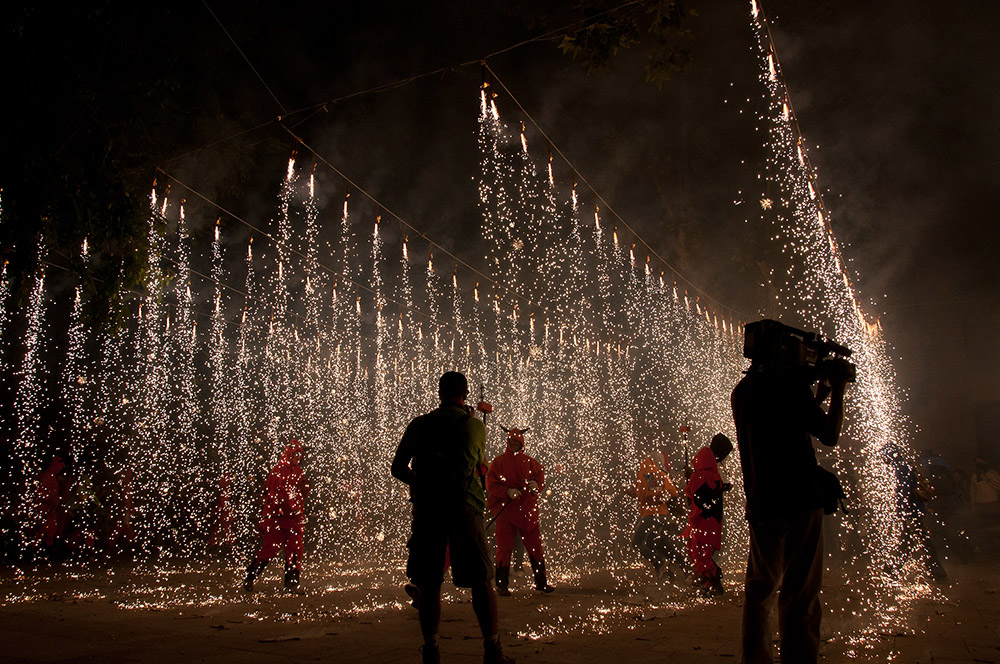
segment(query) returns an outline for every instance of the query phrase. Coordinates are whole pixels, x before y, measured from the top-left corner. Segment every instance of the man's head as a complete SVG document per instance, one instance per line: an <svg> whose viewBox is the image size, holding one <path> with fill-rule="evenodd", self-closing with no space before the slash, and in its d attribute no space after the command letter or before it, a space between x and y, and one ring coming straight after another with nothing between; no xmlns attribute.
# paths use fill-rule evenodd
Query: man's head
<svg viewBox="0 0 1000 664"><path fill-rule="evenodd" d="M667 463L668 455L664 452L665 448L656 447L650 452L650 457L656 465L666 472L667 469Z"/></svg>
<svg viewBox="0 0 1000 664"><path fill-rule="evenodd" d="M718 433L713 438L709 446L717 462L722 462L731 453L733 446L730 440L723 433Z"/></svg>
<svg viewBox="0 0 1000 664"><path fill-rule="evenodd" d="M442 402L451 402L464 403L468 395L468 382L464 374L455 371L443 374L439 380L438 396Z"/></svg>
<svg viewBox="0 0 1000 664"><path fill-rule="evenodd" d="M508 433L507 445L509 450L513 452L518 452L524 449L524 441L523 430L515 428L511 428Z"/></svg>

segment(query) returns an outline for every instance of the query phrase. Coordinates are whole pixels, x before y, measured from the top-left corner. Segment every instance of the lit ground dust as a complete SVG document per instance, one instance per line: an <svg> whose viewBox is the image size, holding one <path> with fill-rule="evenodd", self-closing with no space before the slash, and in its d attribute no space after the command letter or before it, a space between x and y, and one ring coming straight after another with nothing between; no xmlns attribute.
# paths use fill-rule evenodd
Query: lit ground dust
<svg viewBox="0 0 1000 664"><path fill-rule="evenodd" d="M400 570L345 570L329 565L304 567L302 595L289 595L280 591L279 564L273 563L250 596L239 589L240 571L220 564L158 571L139 565L97 570L70 567L32 570L22 576L8 570L0 578L0 631L4 637L0 662L417 662L420 639L416 615L402 591ZM696 598L689 588L654 582L646 569L555 572L551 580L559 589L549 596L533 591L528 574L513 574L514 596L500 599L500 623L505 652L520 662L735 662L738 649L740 605L739 579L727 579L727 595L712 601ZM864 628L878 622L840 610L848 586L862 579L833 568L824 583L823 661L833 662L1000 662L1000 563L982 559L970 563L949 565L950 578L900 605L880 627ZM441 630L441 653L444 662L480 662L481 645L468 594L446 584Z"/></svg>

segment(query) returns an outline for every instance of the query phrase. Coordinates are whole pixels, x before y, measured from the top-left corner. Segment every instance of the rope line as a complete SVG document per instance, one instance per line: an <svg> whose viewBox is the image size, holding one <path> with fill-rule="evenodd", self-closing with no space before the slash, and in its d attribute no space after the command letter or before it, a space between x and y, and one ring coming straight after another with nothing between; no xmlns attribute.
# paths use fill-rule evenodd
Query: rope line
<svg viewBox="0 0 1000 664"><path fill-rule="evenodd" d="M288 115L323 107L327 105L341 102L358 96L389 91L430 76L450 72L468 66L481 64L486 60L504 54L532 43L550 40L561 34L578 31L573 29L595 19L631 6L642 4L645 0L630 0L623 4L570 23L558 28L503 48L487 55L450 66L442 67L390 83L380 85L372 88L301 108L286 114Z"/></svg>
<svg viewBox="0 0 1000 664"><path fill-rule="evenodd" d="M532 43L549 40L560 34L570 31L577 25L583 25L587 22L630 6L641 4L644 0L631 0L623 4L569 24L559 28L501 49L490 54L450 66L440 67L433 70L369 88L289 111L282 109L282 115L276 118L272 118L256 126L166 160L163 165L199 151L234 139L267 126L277 121L287 120L291 117L307 111L312 111L309 116L292 126L298 126L329 106L361 96L393 90L430 76L454 71L467 66L480 65L486 60L509 52ZM280 107L282 106L271 90L263 83ZM233 39L220 22L220 26L231 40ZM252 65L247 58L247 62L253 70ZM215 20L220 21L213 12ZM233 41L234 44L239 51L239 46ZM254 68L254 73L261 77Z"/></svg>
<svg viewBox="0 0 1000 664"><path fill-rule="evenodd" d="M409 223L352 180L282 121L292 116L308 111L312 111L307 117L295 123L292 127L298 127L332 104L369 94L375 94L399 88L427 77L448 72L474 64L484 67L576 176L620 223L653 255L678 278L718 307L743 318L745 314L723 303L695 284L667 261L624 219L590 183L555 143L489 65L487 60L532 43L550 39L557 35L569 32L575 27L625 8L641 4L644 0L633 0L499 50L479 59L467 61L450 67L443 67L287 112L206 1L202 0L206 7L282 110L283 115L200 148L195 149L164 162L168 163L204 149L229 141L277 122L292 138L309 151L322 163L402 225L442 253L492 285L495 292L499 289L546 314L551 314L548 308L526 296L501 284L494 279L430 238L426 233ZM264 230L251 224L157 166L158 171L236 220L263 235L278 245L283 244ZM320 263L320 267L366 291L378 295L375 291ZM386 301L434 320L432 315L386 297ZM292 247L288 247L289 251L306 258Z"/></svg>
<svg viewBox="0 0 1000 664"><path fill-rule="evenodd" d="M239 45L209 5L207 0L203 0L203 4L227 37L231 42L264 87L274 100L283 114L285 113L284 107L278 98L252 63Z"/></svg>
<svg viewBox="0 0 1000 664"><path fill-rule="evenodd" d="M366 197L384 212L414 233L416 238L422 239L439 251L494 286L521 300L529 305L546 313L550 313L547 307L535 302L526 296L501 284L491 277L473 266L440 244L431 239L426 233L409 223L352 180L303 139L286 127L282 125L289 134L306 149L310 151L319 161L329 168L357 191Z"/></svg>
<svg viewBox="0 0 1000 664"><path fill-rule="evenodd" d="M762 0L756 0L756 6L760 21L764 28L770 49L770 54L773 58L776 75L784 92L784 102L788 107L789 116L799 143L803 147L801 151L804 164L807 170L807 176L810 180L818 182L816 175L817 169L813 166L805 144L804 134L795 111L779 59L768 19L762 7ZM851 289L857 291L847 267L848 263L834 234L829 212L824 200L822 192L818 186L814 188L820 210L825 211L822 221L824 227L835 242L834 250L840 262L844 276L851 282Z"/></svg>
<svg viewBox="0 0 1000 664"><path fill-rule="evenodd" d="M219 140L189 150L176 156L168 158L159 165L164 166L178 160L188 156L230 141L268 126L278 121L277 119L273 118L267 121L248 129L243 130Z"/></svg>
<svg viewBox="0 0 1000 664"><path fill-rule="evenodd" d="M157 171L228 216L270 240L276 245L285 248L291 253L305 260L307 264L313 263L307 256L293 247L287 245L263 229L247 221L164 170L158 167ZM332 275L365 291L383 299L387 302L427 318L441 327L450 327L448 323L439 322L433 315L384 295L371 288L352 279L348 276L316 260L315 265Z"/></svg>

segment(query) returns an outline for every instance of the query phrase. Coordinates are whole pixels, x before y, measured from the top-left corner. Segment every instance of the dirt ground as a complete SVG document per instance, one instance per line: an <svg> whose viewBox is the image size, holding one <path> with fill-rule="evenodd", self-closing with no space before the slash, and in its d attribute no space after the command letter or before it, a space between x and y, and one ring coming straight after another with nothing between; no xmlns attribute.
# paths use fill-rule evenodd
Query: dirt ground
<svg viewBox="0 0 1000 664"><path fill-rule="evenodd" d="M239 590L240 570L220 565L155 570L147 567L37 569L22 574L8 569L0 577L0 663L44 662L418 662L419 630L414 610L401 590L401 570L349 570L330 565L303 568L303 595L287 595L280 590L279 565L274 562L251 595ZM727 580L727 595L711 601L694 597L689 589L655 582L646 569L632 568L616 570L584 570L552 575L558 591L546 596L531 590L527 573L513 575L514 596L500 599L501 634L506 653L520 662L612 662L616 661L735 662L739 641L740 579ZM949 565L950 580L937 585L915 584L899 590L899 602L858 602L861 576L834 568L828 571L824 586L823 660L830 662L1000 662L1000 562L984 560L964 565ZM443 662L480 662L481 643L468 594L447 584L440 632Z"/></svg>

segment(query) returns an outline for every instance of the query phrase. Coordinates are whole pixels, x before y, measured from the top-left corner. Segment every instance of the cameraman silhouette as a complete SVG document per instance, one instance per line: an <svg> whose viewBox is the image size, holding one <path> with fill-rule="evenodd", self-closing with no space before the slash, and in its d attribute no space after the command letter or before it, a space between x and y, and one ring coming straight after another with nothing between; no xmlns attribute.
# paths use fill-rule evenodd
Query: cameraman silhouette
<svg viewBox="0 0 1000 664"><path fill-rule="evenodd" d="M853 379L853 365L838 357L822 359L830 350L849 355L850 350L823 342L822 338L766 319L746 326L744 355L752 360L751 366L734 390L731 397L746 496L746 515L749 525L749 545L742 624L741 664L772 663L770 615L777 595L781 661L787 664L816 663L818 655L821 608L819 596L822 580L822 508L828 497L821 495L818 466L811 436L828 446L836 445L843 424L845 383ZM831 401L825 413L820 404L829 396ZM812 383L821 381L814 394Z"/></svg>

